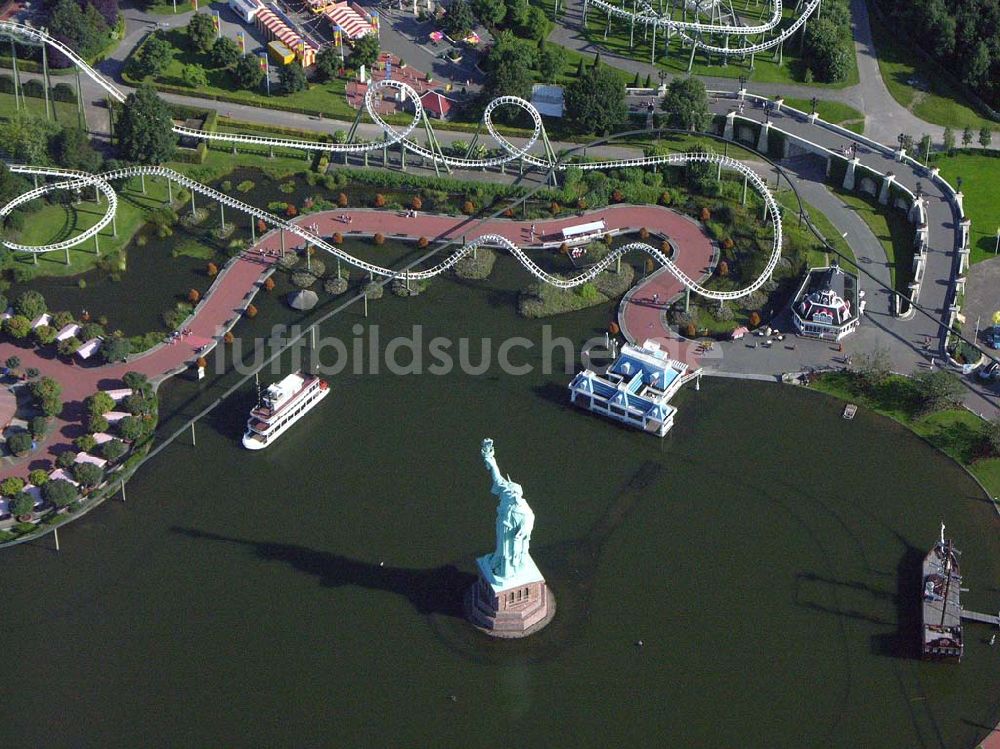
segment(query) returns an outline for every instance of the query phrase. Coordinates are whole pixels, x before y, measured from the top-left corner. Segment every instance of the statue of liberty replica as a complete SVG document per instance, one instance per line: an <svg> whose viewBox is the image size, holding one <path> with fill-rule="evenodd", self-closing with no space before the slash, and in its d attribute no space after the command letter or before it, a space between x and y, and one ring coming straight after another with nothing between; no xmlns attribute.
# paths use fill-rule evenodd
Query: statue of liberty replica
<svg viewBox="0 0 1000 749"><path fill-rule="evenodd" d="M544 627L556 613L554 597L530 555L529 548L535 517L524 498L522 486L500 473L495 456L493 441L488 438L482 442L481 454L492 481L491 493L498 497L495 527L496 540L493 552L477 558L479 578L466 594L465 605L467 617L480 629L493 636L508 638L524 637Z"/></svg>

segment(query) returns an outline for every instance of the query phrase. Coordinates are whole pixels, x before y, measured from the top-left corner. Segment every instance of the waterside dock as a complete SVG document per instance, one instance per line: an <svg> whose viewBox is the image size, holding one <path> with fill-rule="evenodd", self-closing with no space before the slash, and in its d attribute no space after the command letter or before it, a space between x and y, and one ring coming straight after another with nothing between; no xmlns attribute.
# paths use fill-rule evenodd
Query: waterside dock
<svg viewBox="0 0 1000 749"><path fill-rule="evenodd" d="M987 614L961 609L961 619L989 624L1000 627L1000 614Z"/></svg>

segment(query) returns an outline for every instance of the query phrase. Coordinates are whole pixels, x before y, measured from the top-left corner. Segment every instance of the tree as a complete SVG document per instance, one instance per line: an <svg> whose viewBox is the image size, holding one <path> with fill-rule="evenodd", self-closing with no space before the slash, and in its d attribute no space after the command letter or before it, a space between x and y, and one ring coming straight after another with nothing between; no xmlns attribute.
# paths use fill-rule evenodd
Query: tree
<svg viewBox="0 0 1000 749"><path fill-rule="evenodd" d="M28 480L33 486L42 487L47 483L49 479L48 473L45 469L40 468L29 471Z"/></svg>
<svg viewBox="0 0 1000 749"><path fill-rule="evenodd" d="M26 493L22 492L14 496L9 502L9 510L14 517L19 517L31 514L34 508L34 500L32 496Z"/></svg>
<svg viewBox="0 0 1000 749"><path fill-rule="evenodd" d="M31 419L29 427L29 431L36 440L40 440L45 436L48 426L48 421L46 417L42 416L36 416Z"/></svg>
<svg viewBox="0 0 1000 749"><path fill-rule="evenodd" d="M307 85L307 81L305 73L301 66L294 62L290 64L283 66L280 70L279 76L282 87L286 94L292 94L306 89Z"/></svg>
<svg viewBox="0 0 1000 749"><path fill-rule="evenodd" d="M75 480L82 486L86 488L92 488L100 484L104 476L104 472L102 468L92 463L86 462L76 463L73 469L73 475Z"/></svg>
<svg viewBox="0 0 1000 749"><path fill-rule="evenodd" d="M522 27L526 37L536 41L544 40L548 35L551 25L544 12L541 8L534 6L530 6L525 20Z"/></svg>
<svg viewBox="0 0 1000 749"><path fill-rule="evenodd" d="M627 118L627 110L625 100L625 89L614 70L607 67L589 69L582 78L574 80L565 90L565 110L569 121L578 132L603 134L609 132Z"/></svg>
<svg viewBox="0 0 1000 749"><path fill-rule="evenodd" d="M962 143L964 147L968 147L972 143L973 139L973 131L971 126L966 126L963 131L962 138Z"/></svg>
<svg viewBox="0 0 1000 749"><path fill-rule="evenodd" d="M31 332L31 320L21 315L16 315L3 321L2 326L5 333L12 338L16 340L22 340L28 336Z"/></svg>
<svg viewBox="0 0 1000 749"><path fill-rule="evenodd" d="M241 53L238 43L227 37L220 37L212 44L211 55L212 62L218 67L225 68L229 68L237 64L241 57Z"/></svg>
<svg viewBox="0 0 1000 749"><path fill-rule="evenodd" d="M960 398L963 392L963 387L960 381L948 372L940 369L923 370L914 374L912 380L916 390L919 404L922 411L928 413L944 409L960 402Z"/></svg>
<svg viewBox="0 0 1000 749"><path fill-rule="evenodd" d="M982 148L987 148L991 145L992 139L992 131L988 126L984 125L980 128L978 141Z"/></svg>
<svg viewBox="0 0 1000 749"><path fill-rule="evenodd" d="M185 84L192 88L203 88L208 84L208 80L206 72L202 66L197 64L188 64L183 67L181 76Z"/></svg>
<svg viewBox="0 0 1000 749"><path fill-rule="evenodd" d="M88 4L94 7L109 28L113 28L117 25L119 11L118 0L88 0Z"/></svg>
<svg viewBox="0 0 1000 749"><path fill-rule="evenodd" d="M59 356L66 358L71 357L80 347L82 345L79 339L72 335L71 337L64 339L57 344L57 352Z"/></svg>
<svg viewBox="0 0 1000 749"><path fill-rule="evenodd" d="M471 9L467 0L453 0L448 7L442 23L442 28L447 35L454 39L462 39L472 30L475 20Z"/></svg>
<svg viewBox="0 0 1000 749"><path fill-rule="evenodd" d="M566 59L565 49L561 46L556 44L546 44L540 48L538 56L538 65L539 71L544 81L550 83L554 83L563 67Z"/></svg>
<svg viewBox="0 0 1000 749"><path fill-rule="evenodd" d="M928 134L924 134L921 138L919 145L920 156L926 160L929 156L932 145L932 137Z"/></svg>
<svg viewBox="0 0 1000 749"><path fill-rule="evenodd" d="M116 123L115 129L118 140L118 148L123 159L131 162L145 164L158 164L168 160L173 154L176 141L176 137L172 131L173 125L169 109L165 101L159 97L152 85L147 82L140 85L136 91L128 96Z"/></svg>
<svg viewBox="0 0 1000 749"><path fill-rule="evenodd" d="M148 378L144 373L133 371L128 371L122 378L124 385L134 391L143 391L149 388L149 382Z"/></svg>
<svg viewBox="0 0 1000 749"><path fill-rule="evenodd" d="M10 370L17 370L21 365L21 361L19 357L15 356L11 356L6 359L5 363L6 367Z"/></svg>
<svg viewBox="0 0 1000 749"><path fill-rule="evenodd" d="M141 418L134 416L128 416L121 419L118 423L118 428L119 434L124 440L133 442L141 437L144 432L144 426Z"/></svg>
<svg viewBox="0 0 1000 749"><path fill-rule="evenodd" d="M4 150L16 161L29 164L44 165L48 163L48 136L56 131L57 126L47 122L43 119L23 112L18 112L0 124L0 141L4 146Z"/></svg>
<svg viewBox="0 0 1000 749"><path fill-rule="evenodd" d="M33 442L31 435L26 432L17 432L6 439L7 448L14 454L20 456L32 450Z"/></svg>
<svg viewBox="0 0 1000 749"><path fill-rule="evenodd" d="M70 481L63 479L57 479L52 481L48 481L42 488L42 495L45 500L58 508L62 508L67 506L77 499L78 495L77 489Z"/></svg>
<svg viewBox="0 0 1000 749"><path fill-rule="evenodd" d="M75 447L81 452L89 452L95 448L97 443L93 435L89 434L85 434L77 437L74 441Z"/></svg>
<svg viewBox="0 0 1000 749"><path fill-rule="evenodd" d="M27 290L19 295L13 303L14 313L25 317L32 320L46 313L47 311L47 305L44 298L38 291L32 290Z"/></svg>
<svg viewBox="0 0 1000 749"><path fill-rule="evenodd" d="M472 11L479 20L487 27L495 27L503 21L507 13L507 7L503 0L472 0L471 5Z"/></svg>
<svg viewBox="0 0 1000 749"><path fill-rule="evenodd" d="M105 442L101 447L101 454L104 459L113 462L122 457L127 451L127 446L120 440L115 439Z"/></svg>
<svg viewBox="0 0 1000 749"><path fill-rule="evenodd" d="M0 492L3 496L12 497L19 493L23 490L25 483L23 479L19 477L11 476L0 481Z"/></svg>
<svg viewBox="0 0 1000 749"><path fill-rule="evenodd" d="M858 355L856 363L852 366L852 370L862 389L870 392L882 386L888 379L891 374L891 362L889 358L887 348L877 347L872 350Z"/></svg>
<svg viewBox="0 0 1000 749"><path fill-rule="evenodd" d="M155 77L162 73L168 66L173 56L173 48L171 44L157 34L153 34L141 47L140 54L133 58L131 73L135 78Z"/></svg>
<svg viewBox="0 0 1000 749"><path fill-rule="evenodd" d="M956 142L954 131L949 127L945 127L943 134L943 149L950 155L952 154L955 148Z"/></svg>
<svg viewBox="0 0 1000 749"><path fill-rule="evenodd" d="M380 50L378 37L374 34L367 34L355 42L350 57L351 64L360 69L362 65L370 68L378 58Z"/></svg>
<svg viewBox="0 0 1000 749"><path fill-rule="evenodd" d="M51 145L52 153L57 163L65 167L93 173L99 171L103 160L101 155L93 148L87 135L83 130L75 127L67 127L59 132L53 139Z"/></svg>
<svg viewBox="0 0 1000 749"><path fill-rule="evenodd" d="M89 415L103 415L115 409L115 402L113 398L105 392L99 390L87 398L85 404Z"/></svg>
<svg viewBox="0 0 1000 749"><path fill-rule="evenodd" d="M341 65L340 55L337 49L332 45L323 48L316 56L315 65L315 79L322 82L334 79L337 75Z"/></svg>
<svg viewBox="0 0 1000 749"><path fill-rule="evenodd" d="M818 19L811 19L806 28L804 47L804 63L814 74L816 80L827 83L845 81L851 67L842 28L830 16L826 15Z"/></svg>
<svg viewBox="0 0 1000 749"><path fill-rule="evenodd" d="M191 44L197 52L208 53L212 48L217 36L213 20L210 15L203 13L196 13L191 19L187 27L187 33Z"/></svg>
<svg viewBox="0 0 1000 749"><path fill-rule="evenodd" d="M238 87L247 90L253 90L259 88L264 78L264 73L261 69L257 59L252 56L245 56L240 59L232 70L232 75Z"/></svg>
<svg viewBox="0 0 1000 749"><path fill-rule="evenodd" d="M672 79L660 107L667 115L667 126L687 130L702 131L707 128L711 120L711 115L708 108L708 99L705 86L700 79L689 77Z"/></svg>
<svg viewBox="0 0 1000 749"><path fill-rule="evenodd" d="M101 15L91 5L82 5L76 0L58 0L50 11L47 24L49 33L76 51L81 57L90 58L97 54L107 39L108 27ZM60 54L53 56L53 61L57 66L66 67L62 63L66 58Z"/></svg>
<svg viewBox="0 0 1000 749"><path fill-rule="evenodd" d="M483 88L483 96L488 100L504 95L517 96L526 99L530 98L532 83L531 70L534 66L535 47L529 43L519 39L508 31L502 31L495 40L494 45L483 62L483 66L488 74Z"/></svg>

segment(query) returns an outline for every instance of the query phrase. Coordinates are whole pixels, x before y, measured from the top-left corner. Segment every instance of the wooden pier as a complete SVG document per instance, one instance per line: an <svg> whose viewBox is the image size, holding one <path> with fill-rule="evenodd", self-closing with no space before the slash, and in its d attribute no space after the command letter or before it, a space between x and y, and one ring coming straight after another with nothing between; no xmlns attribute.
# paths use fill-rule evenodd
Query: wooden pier
<svg viewBox="0 0 1000 749"><path fill-rule="evenodd" d="M972 621L994 625L1000 627L1000 614L987 614L961 609L961 619Z"/></svg>

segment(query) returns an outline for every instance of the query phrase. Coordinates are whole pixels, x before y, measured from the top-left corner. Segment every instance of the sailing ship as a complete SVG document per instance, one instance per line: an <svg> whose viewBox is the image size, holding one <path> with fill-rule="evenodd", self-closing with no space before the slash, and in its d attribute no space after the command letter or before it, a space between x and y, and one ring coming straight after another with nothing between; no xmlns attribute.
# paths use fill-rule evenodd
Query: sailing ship
<svg viewBox="0 0 1000 749"><path fill-rule="evenodd" d="M924 559L922 567L922 656L926 659L942 660L947 659L961 660L964 646L963 636L962 613L960 602L961 578L958 560L960 553L954 546L952 540L945 537L945 526L942 522L940 538Z"/></svg>

